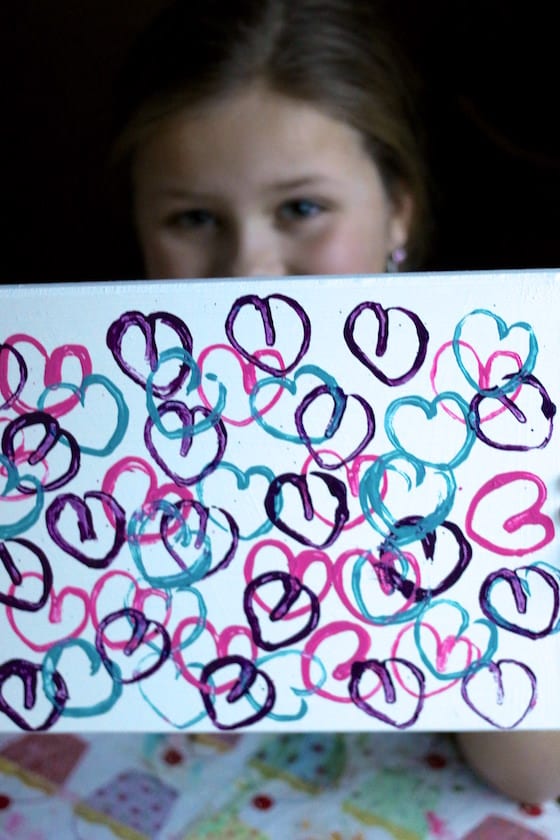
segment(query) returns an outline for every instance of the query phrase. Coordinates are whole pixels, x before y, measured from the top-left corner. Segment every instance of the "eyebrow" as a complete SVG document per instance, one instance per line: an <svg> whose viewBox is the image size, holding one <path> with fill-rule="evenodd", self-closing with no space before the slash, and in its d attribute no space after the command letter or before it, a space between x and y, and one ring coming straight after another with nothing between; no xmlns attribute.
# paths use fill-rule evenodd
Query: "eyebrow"
<svg viewBox="0 0 560 840"><path fill-rule="evenodd" d="M321 183L330 183L335 180L326 174L312 174L293 179L276 181L269 184L265 185L265 191L273 193L287 192L304 188L315 186ZM210 200L221 197L213 190L209 191L184 189L171 184L168 186L163 186L156 191L155 196L175 199L196 201L201 200Z"/></svg>

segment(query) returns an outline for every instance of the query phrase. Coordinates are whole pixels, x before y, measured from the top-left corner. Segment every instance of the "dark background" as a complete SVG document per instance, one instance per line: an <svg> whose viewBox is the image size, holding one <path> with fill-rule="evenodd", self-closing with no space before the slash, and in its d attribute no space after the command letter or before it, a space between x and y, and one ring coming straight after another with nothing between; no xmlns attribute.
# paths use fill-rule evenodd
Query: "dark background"
<svg viewBox="0 0 560 840"><path fill-rule="evenodd" d="M544 267L560 267L560 239L558 233L560 178L558 35L553 20L554 4L490 0L393 0L386 5L396 17L405 43L426 82L425 112L430 136L429 156L435 189L435 241L427 267L435 270ZM0 282L12 283L132 277L140 271L127 240L112 227L102 185L110 126L112 92L115 75L134 35L163 3L159 0L5 0L3 15L2 76L7 96L3 106L2 133L9 146L4 154L4 247Z"/></svg>

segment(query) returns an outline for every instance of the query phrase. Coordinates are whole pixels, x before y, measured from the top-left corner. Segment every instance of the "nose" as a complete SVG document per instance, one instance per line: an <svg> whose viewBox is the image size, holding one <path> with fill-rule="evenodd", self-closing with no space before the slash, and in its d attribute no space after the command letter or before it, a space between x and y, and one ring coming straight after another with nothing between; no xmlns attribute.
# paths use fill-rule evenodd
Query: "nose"
<svg viewBox="0 0 560 840"><path fill-rule="evenodd" d="M282 245L279 235L272 230L272 226L266 224L246 223L237 230L232 238L231 259L228 275L235 277L278 276L286 274Z"/></svg>

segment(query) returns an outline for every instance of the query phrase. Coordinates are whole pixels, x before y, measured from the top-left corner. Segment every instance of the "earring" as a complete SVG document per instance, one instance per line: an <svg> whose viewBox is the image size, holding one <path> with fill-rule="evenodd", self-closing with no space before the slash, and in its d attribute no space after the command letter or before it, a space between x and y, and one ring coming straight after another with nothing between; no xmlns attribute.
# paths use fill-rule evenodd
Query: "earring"
<svg viewBox="0 0 560 840"><path fill-rule="evenodd" d="M401 264L407 259L407 252L405 246L401 246L394 249L387 258L385 269L387 273L395 273L399 272Z"/></svg>

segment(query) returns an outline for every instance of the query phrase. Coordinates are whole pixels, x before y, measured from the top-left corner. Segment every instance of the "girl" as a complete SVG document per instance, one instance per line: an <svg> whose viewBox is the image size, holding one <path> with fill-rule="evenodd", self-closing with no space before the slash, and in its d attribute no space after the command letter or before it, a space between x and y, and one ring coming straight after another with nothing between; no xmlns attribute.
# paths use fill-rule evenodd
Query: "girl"
<svg viewBox="0 0 560 840"><path fill-rule="evenodd" d="M170 5L138 42L123 76L123 99L115 155L129 180L130 210L148 278L375 273L420 267L428 242L429 222L427 184L420 139L422 134L414 110L414 91L395 46L380 21L373 0L183 0ZM488 781L515 799L534 802L560 794L560 733L483 733L463 733L457 737L466 759Z"/></svg>

